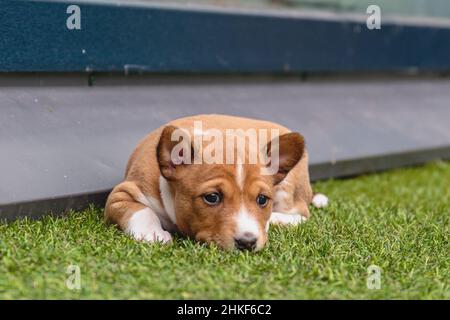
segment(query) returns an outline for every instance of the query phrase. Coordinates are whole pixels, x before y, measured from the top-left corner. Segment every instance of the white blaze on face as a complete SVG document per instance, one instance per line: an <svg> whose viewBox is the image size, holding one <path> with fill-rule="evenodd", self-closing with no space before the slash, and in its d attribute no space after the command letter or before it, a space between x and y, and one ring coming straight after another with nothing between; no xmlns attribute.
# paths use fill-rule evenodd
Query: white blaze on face
<svg viewBox="0 0 450 320"><path fill-rule="evenodd" d="M249 214L246 208L242 206L236 217L236 230L235 237L236 239L243 238L247 236L251 235L258 239L260 238L260 234L261 232L259 224L255 217Z"/></svg>
<svg viewBox="0 0 450 320"><path fill-rule="evenodd" d="M237 184L241 190L243 190L244 184L244 173L243 164L239 163L237 163L236 166L236 180Z"/></svg>
<svg viewBox="0 0 450 320"><path fill-rule="evenodd" d="M235 179L237 184L241 191L245 190L244 189L245 178L244 165L244 159L243 155L238 153L237 156L235 167Z"/></svg>

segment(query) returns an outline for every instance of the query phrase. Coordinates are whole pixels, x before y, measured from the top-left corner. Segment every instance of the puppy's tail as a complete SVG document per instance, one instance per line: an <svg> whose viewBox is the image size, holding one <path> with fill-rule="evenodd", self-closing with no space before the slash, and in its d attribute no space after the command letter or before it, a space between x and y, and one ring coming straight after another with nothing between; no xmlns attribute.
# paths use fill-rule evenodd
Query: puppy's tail
<svg viewBox="0 0 450 320"><path fill-rule="evenodd" d="M312 202L313 206L317 208L323 208L327 206L328 206L328 198L326 195L319 193L315 193L313 197Z"/></svg>

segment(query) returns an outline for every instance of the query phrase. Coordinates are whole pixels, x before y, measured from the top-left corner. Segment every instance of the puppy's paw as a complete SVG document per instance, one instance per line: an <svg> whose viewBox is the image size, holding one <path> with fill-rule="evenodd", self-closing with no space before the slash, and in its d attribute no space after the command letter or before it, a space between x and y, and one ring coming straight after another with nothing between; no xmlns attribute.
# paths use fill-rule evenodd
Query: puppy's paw
<svg viewBox="0 0 450 320"><path fill-rule="evenodd" d="M136 240L140 241L144 241L150 243L159 242L165 244L165 243L169 243L172 241L172 237L170 233L161 229L162 230L151 230L148 232L138 234L134 234L132 235Z"/></svg>
<svg viewBox="0 0 450 320"><path fill-rule="evenodd" d="M170 233L166 231L162 230L158 230L160 231L154 231L146 235L144 239L148 242L150 243L157 242L165 243L169 243L172 241L172 237Z"/></svg>
<svg viewBox="0 0 450 320"><path fill-rule="evenodd" d="M169 232L162 229L160 222L158 218L154 212L148 208L146 208L139 211L135 212L129 221L125 232L130 235L135 239L139 241L145 241L151 243L156 242L167 243L171 241L172 237Z"/></svg>
<svg viewBox="0 0 450 320"><path fill-rule="evenodd" d="M291 225L297 225L306 221L308 219L303 216L298 214L290 214L278 212L272 212L269 222L272 224Z"/></svg>
<svg viewBox="0 0 450 320"><path fill-rule="evenodd" d="M313 206L317 208L323 208L327 206L328 204L328 197L323 194L319 193L318 193L314 195L312 201Z"/></svg>

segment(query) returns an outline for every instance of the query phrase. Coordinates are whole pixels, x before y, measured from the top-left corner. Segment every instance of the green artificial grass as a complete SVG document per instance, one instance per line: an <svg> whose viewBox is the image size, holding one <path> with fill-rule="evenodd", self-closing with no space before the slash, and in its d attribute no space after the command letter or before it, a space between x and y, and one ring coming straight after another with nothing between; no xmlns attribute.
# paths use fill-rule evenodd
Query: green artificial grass
<svg viewBox="0 0 450 320"><path fill-rule="evenodd" d="M106 226L102 221L102 210L93 208L80 213L72 213L62 218L46 217L38 221L23 220L0 224L0 299L25 298L78 298L109 299L113 298L178 299L364 299L368 298L419 299L450 298L449 243L450 197L450 163L439 162L422 167L405 169L351 179L316 183L313 188L330 196L330 206L324 210L312 209L312 217L308 222L297 227L271 227L269 246L259 253L223 251L213 246L201 245L192 241L178 238L169 246L137 243L111 226ZM67 268L70 264L79 266L81 274L81 290L69 290L66 286ZM368 290L366 283L370 264L381 267L381 289Z"/></svg>

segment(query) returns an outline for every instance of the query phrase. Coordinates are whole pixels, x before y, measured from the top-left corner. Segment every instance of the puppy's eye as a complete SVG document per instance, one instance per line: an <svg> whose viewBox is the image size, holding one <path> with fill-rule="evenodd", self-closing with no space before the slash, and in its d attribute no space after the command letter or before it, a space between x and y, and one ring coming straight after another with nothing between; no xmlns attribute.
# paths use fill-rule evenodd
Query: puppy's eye
<svg viewBox="0 0 450 320"><path fill-rule="evenodd" d="M215 192L214 193L210 193L203 196L203 200L209 205L217 205L219 204L221 200L221 196L219 193Z"/></svg>
<svg viewBox="0 0 450 320"><path fill-rule="evenodd" d="M267 205L269 198L261 194L259 194L256 200L257 204L261 207L265 207Z"/></svg>

